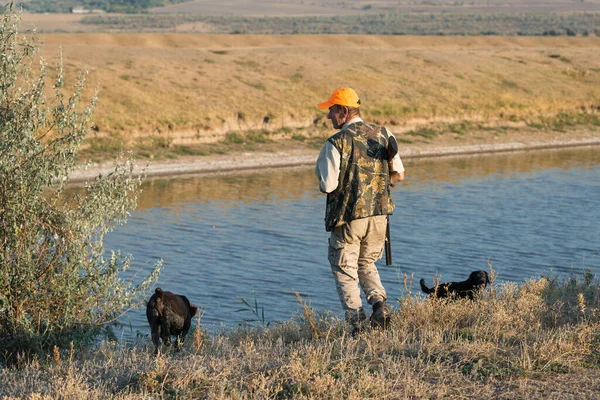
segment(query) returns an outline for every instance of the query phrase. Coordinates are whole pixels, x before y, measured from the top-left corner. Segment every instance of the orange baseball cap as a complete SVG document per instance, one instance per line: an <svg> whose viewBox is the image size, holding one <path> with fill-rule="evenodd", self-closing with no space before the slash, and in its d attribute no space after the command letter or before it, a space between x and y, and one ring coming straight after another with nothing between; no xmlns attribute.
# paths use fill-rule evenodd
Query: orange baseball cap
<svg viewBox="0 0 600 400"><path fill-rule="evenodd" d="M353 89L349 88L342 88L335 90L328 100L317 105L318 108L322 109L326 109L331 107L334 105L338 105L356 108L360 107L360 100L357 94Z"/></svg>

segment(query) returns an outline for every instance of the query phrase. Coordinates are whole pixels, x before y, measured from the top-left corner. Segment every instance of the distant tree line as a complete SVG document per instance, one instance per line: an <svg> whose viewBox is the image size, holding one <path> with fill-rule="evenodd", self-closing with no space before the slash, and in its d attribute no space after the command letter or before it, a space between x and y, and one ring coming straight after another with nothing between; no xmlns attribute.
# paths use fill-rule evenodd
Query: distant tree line
<svg viewBox="0 0 600 400"><path fill-rule="evenodd" d="M401 35L512 35L535 36L579 36L600 35L600 12L573 12L569 13L392 13L337 17L252 17L230 16L209 16L197 14L153 14L122 16L89 16L83 19L83 23L97 25L100 30L104 29L114 31L153 31L168 30L189 22L202 22L210 33L249 34L378 34Z"/></svg>
<svg viewBox="0 0 600 400"><path fill-rule="evenodd" d="M15 3L17 7L22 7L24 11L35 13L68 13L77 8L82 8L88 10L100 10L111 13L139 13L153 7L159 7L179 3L190 0L28 0Z"/></svg>

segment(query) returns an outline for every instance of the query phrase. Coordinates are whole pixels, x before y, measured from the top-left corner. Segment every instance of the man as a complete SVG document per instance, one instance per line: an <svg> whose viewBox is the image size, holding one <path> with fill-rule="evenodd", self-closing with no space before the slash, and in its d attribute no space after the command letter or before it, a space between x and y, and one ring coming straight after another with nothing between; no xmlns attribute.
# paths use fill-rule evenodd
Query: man
<svg viewBox="0 0 600 400"><path fill-rule="evenodd" d="M326 231L330 232L328 256L346 319L351 325L353 335L360 331L366 316L362 306L361 294L358 284L362 287L368 302L373 307L371 326L384 328L389 325L390 309L386 302L386 293L374 262L382 257L389 215L394 209L389 187L404 179L404 167L397 153L398 145L393 135L383 127L365 123L360 116L360 99L352 88L342 88L335 91L328 100L317 105L321 109L329 109L328 118L339 131L327 140L318 157L315 171L319 179L320 191L327 194L325 222Z"/></svg>

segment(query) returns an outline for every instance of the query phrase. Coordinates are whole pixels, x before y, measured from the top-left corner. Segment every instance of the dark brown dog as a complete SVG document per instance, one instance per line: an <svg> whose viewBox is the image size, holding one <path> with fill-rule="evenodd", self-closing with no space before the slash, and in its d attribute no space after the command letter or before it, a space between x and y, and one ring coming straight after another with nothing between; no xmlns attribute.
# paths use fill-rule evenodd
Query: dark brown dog
<svg viewBox="0 0 600 400"><path fill-rule="evenodd" d="M159 353L161 338L164 345L169 346L171 342L171 336L177 336L174 347L177 351L179 343L183 343L185 337L190 329L192 317L197 313L198 308L194 305L190 303L186 296L178 295L168 291L164 291L160 288L156 288L154 293L148 302L146 312L147 318L150 325L152 340L155 346L155 354Z"/></svg>
<svg viewBox="0 0 600 400"><path fill-rule="evenodd" d="M489 284L489 278L486 271L473 271L467 280L459 282L447 282L436 285L432 288L428 288L425 284L425 280L421 278L420 282L421 288L424 293L441 298L451 297L472 299Z"/></svg>

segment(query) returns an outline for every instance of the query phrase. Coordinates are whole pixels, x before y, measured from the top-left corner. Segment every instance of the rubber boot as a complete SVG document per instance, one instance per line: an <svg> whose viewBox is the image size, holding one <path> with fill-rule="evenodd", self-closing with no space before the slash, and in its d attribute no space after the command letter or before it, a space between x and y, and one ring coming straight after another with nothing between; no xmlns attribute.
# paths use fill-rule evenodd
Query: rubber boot
<svg viewBox="0 0 600 400"><path fill-rule="evenodd" d="M362 307L360 309L354 310L350 310L346 311L345 319L349 324L351 328L350 332L353 337L357 335L364 330L364 325L363 323L366 319L366 315Z"/></svg>
<svg viewBox="0 0 600 400"><path fill-rule="evenodd" d="M371 326L375 328L387 329L390 324L390 317L391 311L389 306L383 301L378 301L373 304L373 313L370 318Z"/></svg>

